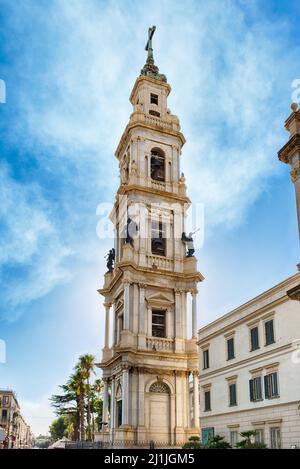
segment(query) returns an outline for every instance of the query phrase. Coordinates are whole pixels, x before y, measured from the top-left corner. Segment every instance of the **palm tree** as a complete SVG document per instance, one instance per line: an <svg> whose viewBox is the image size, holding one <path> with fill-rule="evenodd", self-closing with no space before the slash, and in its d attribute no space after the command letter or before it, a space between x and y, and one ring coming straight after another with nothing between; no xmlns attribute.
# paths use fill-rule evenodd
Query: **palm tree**
<svg viewBox="0 0 300 469"><path fill-rule="evenodd" d="M92 373L95 373L94 369L95 365L95 357L90 354L85 354L79 358L78 368L77 368L80 372L83 379L86 380L86 392L88 401L87 412L87 439L91 441L91 414L90 397L90 393L91 389L89 381Z"/></svg>
<svg viewBox="0 0 300 469"><path fill-rule="evenodd" d="M98 421L103 419L102 418L102 400L99 395L103 392L103 381L100 379L96 379L91 387L92 393L91 403L92 423L92 438L94 442L95 432L95 419L94 415L96 412L97 416L97 428L99 431L98 425Z"/></svg>
<svg viewBox="0 0 300 469"><path fill-rule="evenodd" d="M81 372L77 364L75 368L75 373L71 376L69 380L68 385L76 394L77 398L77 404L79 409L80 431L80 440L84 442L85 436L85 430L84 426L85 416L85 390L84 379Z"/></svg>

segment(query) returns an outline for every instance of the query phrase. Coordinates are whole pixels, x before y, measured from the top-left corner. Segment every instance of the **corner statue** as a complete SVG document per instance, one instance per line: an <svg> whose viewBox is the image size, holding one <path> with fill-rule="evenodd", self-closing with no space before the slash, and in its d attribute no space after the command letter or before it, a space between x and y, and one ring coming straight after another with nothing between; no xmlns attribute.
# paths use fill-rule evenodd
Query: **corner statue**
<svg viewBox="0 0 300 469"><path fill-rule="evenodd" d="M193 256L195 251L194 247L193 236L192 238L193 233L191 231L187 237L185 232L183 232L182 235L182 241L187 247L188 248L187 257L191 257Z"/></svg>
<svg viewBox="0 0 300 469"><path fill-rule="evenodd" d="M115 250L113 247L105 257L107 260L107 265L108 273L112 273L113 271L113 265L115 258Z"/></svg>

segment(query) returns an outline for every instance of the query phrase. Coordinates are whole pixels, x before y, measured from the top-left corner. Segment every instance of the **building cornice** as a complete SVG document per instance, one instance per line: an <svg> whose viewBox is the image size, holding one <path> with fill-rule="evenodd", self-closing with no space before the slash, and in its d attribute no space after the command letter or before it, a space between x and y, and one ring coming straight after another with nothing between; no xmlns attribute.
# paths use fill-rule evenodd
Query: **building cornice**
<svg viewBox="0 0 300 469"><path fill-rule="evenodd" d="M287 294L289 287L300 281L300 272L297 273L280 283L271 288L240 306L203 327L198 332L200 336L204 336L198 340L198 345L201 345L204 341L208 341L212 338L225 333L227 330L234 329L236 326L245 322L250 322L259 315L265 312L267 309L272 308L288 300L289 298ZM231 322L218 329L214 330L215 327L231 318ZM244 315L243 317L237 317L249 309L255 307L257 304L257 309ZM274 294L279 293L282 291L282 296L274 300ZM262 306L258 305L264 300L269 300L270 301ZM211 328L212 332L210 334L209 332Z"/></svg>
<svg viewBox="0 0 300 469"><path fill-rule="evenodd" d="M216 417L229 415L239 413L252 412L256 410L256 411L260 412L263 410L269 409L273 407L277 408L283 406L296 404L300 404L300 401L296 400L297 401L290 401L281 403L271 404L267 403L263 407L259 407L257 406L249 408L245 407L241 409L229 410L227 412L213 413L209 413L211 414L207 415L204 413L201 414L200 419L203 420L207 418L214 418ZM267 419L263 421L267 424L273 423L275 421L277 422L281 419L277 419L276 418L272 419ZM262 422L260 421L261 422L253 423L253 425L258 425Z"/></svg>
<svg viewBox="0 0 300 469"><path fill-rule="evenodd" d="M116 158L119 159L121 151L122 151L131 131L136 128L142 128L150 130L159 132L159 134L164 134L178 138L180 140L182 147L186 141L183 135L180 131L169 129L171 128L166 128L162 126L151 125L151 124L141 120L139 120L131 123L128 123L122 135L119 143L115 153Z"/></svg>

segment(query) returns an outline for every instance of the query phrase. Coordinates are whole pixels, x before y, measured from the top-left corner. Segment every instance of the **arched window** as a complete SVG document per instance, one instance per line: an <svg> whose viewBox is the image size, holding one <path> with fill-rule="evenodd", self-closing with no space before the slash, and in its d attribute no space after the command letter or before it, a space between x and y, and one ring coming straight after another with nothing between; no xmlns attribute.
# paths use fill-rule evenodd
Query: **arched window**
<svg viewBox="0 0 300 469"><path fill-rule="evenodd" d="M165 182L165 160L164 153L159 149L152 149L151 154L151 178L154 180Z"/></svg>
<svg viewBox="0 0 300 469"><path fill-rule="evenodd" d="M149 392L158 393L170 394L170 390L169 386L165 383L161 381L155 381L150 387Z"/></svg>

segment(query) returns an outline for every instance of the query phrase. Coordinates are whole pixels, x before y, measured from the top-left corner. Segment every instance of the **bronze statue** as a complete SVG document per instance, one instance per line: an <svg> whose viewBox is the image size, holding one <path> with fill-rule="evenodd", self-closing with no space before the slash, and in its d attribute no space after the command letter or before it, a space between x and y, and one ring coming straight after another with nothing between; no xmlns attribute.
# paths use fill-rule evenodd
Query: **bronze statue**
<svg viewBox="0 0 300 469"><path fill-rule="evenodd" d="M113 272L113 268L115 259L115 250L113 247L105 257L107 260L107 265L108 273L112 273Z"/></svg>
<svg viewBox="0 0 300 469"><path fill-rule="evenodd" d="M153 54L152 41L153 36L156 29L156 26L151 26L153 27L149 27L148 32L148 39L147 43L145 47L145 50L148 52L147 63L151 63L154 64Z"/></svg>
<svg viewBox="0 0 300 469"><path fill-rule="evenodd" d="M182 233L182 238L181 238L184 243L187 247L188 248L187 257L191 257L193 256L195 251L194 246L192 234L193 235L192 231L187 237L185 232Z"/></svg>

